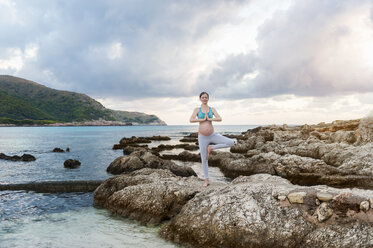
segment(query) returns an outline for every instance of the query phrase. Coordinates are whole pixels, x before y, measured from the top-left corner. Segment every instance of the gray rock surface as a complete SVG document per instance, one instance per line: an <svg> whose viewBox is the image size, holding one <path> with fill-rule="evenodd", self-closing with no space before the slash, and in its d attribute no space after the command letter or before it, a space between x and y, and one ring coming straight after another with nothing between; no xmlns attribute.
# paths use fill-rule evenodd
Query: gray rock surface
<svg viewBox="0 0 373 248"><path fill-rule="evenodd" d="M197 162L201 162L200 154L197 154L186 151L184 151L177 154L164 154L160 156L160 158L169 160L171 159L183 161Z"/></svg>
<svg viewBox="0 0 373 248"><path fill-rule="evenodd" d="M316 211L317 217L319 221L319 222L323 222L330 218L333 214L333 210L330 207L328 203L324 202L322 203L321 203L319 207L318 207Z"/></svg>
<svg viewBox="0 0 373 248"><path fill-rule="evenodd" d="M336 189L325 186L306 187L293 185L286 180L279 177L261 174L248 177L239 177L230 184L198 193L184 205L179 214L172 218L160 231L162 237L177 243L192 245L198 247L347 247L370 247L373 243L373 224L372 210L368 213L357 210L355 211L348 208L353 202L357 204L362 196L366 199L373 195L373 191L365 190ZM318 208L315 204L316 193L325 191L338 197L332 200L334 204L322 203ZM306 194L302 204L278 200L278 196L288 195L294 192L302 192Z"/></svg>
<svg viewBox="0 0 373 248"><path fill-rule="evenodd" d="M192 168L184 165L179 166L171 161L162 159L148 151L144 149L142 150L136 150L128 155L119 157L117 158L108 166L107 171L108 172L115 175L123 173L128 173L137 170L145 168L163 169L167 169L176 175L185 177L192 176L197 176L197 175Z"/></svg>
<svg viewBox="0 0 373 248"><path fill-rule="evenodd" d="M307 185L325 184L336 187L355 187L373 189L373 142L371 142L373 135L373 118L366 118L361 120L341 121L335 121L329 124L322 123L315 125L308 125L289 127L285 125L279 126L274 125L265 127L259 127L247 131L244 135L230 151L237 156L229 155L223 156L212 153L209 163L220 168L225 176L233 179L241 175L251 175L261 173L266 173L283 177L296 184Z"/></svg>
<svg viewBox="0 0 373 248"><path fill-rule="evenodd" d="M327 124L307 125L291 127L285 125L254 128L237 137L238 143L227 152L214 151L210 154L209 165L219 167L225 176L234 179L231 183L214 183L206 188L201 187L204 180L195 177L186 169L174 168L175 164L156 155L160 151L174 148L170 145L161 145L155 148L127 148L130 155L117 158L107 169L117 173L125 173L107 180L97 188L94 194L95 205L103 207L114 213L137 220L145 224L163 224L160 229L160 236L177 243L199 247L340 247L373 247L373 191L368 189L373 189L373 118L366 118L361 120L337 121ZM185 151L167 158L191 161L199 161L199 155ZM197 135L193 134L186 137L189 142Z"/></svg>
<svg viewBox="0 0 373 248"><path fill-rule="evenodd" d="M109 179L99 186L94 193L94 205L103 207L116 214L133 219L145 224L158 224L173 217L178 214L183 205L192 198L197 193L205 188L202 188L203 180L193 177L180 177L176 176L168 170L154 169L147 168L127 174L119 175ZM222 184L212 183L211 188Z"/></svg>

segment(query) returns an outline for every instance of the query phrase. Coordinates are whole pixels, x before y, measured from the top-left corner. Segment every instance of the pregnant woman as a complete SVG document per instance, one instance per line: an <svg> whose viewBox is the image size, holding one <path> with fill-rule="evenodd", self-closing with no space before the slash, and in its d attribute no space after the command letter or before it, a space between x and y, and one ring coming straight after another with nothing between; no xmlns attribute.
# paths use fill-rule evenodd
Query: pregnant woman
<svg viewBox="0 0 373 248"><path fill-rule="evenodd" d="M205 182L203 186L206 187L209 185L208 168L208 160L210 152L213 150L221 148L230 147L234 145L234 140L223 136L214 132L212 121L222 121L222 119L215 109L207 105L209 98L208 93L202 92L199 98L202 103L200 108L195 108L190 118L190 122L199 122L198 136L198 140L201 157L203 173L204 173ZM215 145L209 145L213 143ZM215 118L212 117L215 116Z"/></svg>

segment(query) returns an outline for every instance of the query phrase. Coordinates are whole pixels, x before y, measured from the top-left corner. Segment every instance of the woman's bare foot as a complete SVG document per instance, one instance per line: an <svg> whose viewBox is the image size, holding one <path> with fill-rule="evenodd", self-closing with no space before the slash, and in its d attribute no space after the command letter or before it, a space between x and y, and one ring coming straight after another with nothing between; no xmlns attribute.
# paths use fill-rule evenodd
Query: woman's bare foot
<svg viewBox="0 0 373 248"><path fill-rule="evenodd" d="M204 182L203 187L207 187L209 184L209 180L207 179L205 179L205 184Z"/></svg>
<svg viewBox="0 0 373 248"><path fill-rule="evenodd" d="M207 149L207 154L206 159L208 160L210 153L213 149L212 145L209 145Z"/></svg>

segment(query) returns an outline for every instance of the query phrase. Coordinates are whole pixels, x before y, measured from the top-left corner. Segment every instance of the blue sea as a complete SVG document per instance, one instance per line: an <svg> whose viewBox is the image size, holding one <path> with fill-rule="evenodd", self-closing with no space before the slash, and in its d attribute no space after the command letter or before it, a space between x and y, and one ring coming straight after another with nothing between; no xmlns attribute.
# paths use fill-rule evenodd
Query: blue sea
<svg viewBox="0 0 373 248"><path fill-rule="evenodd" d="M87 247L91 248L98 247L102 248L107 247L180 247L162 239L158 235L158 227L148 227L140 225L134 221L111 215L106 209L93 208L93 193L38 193L22 191L0 191L0 248L27 247ZM23 183L35 181L95 180L104 179L114 176L106 172L108 165L116 158L123 155L122 150L112 150L112 146L124 137L161 135L170 137L171 141L153 141L149 146L157 146L161 144L178 144L180 139L191 132L196 132L198 127L194 125L171 125L169 126L105 126L73 127L0 127L0 152L9 155L21 155L25 153L31 154L36 157L36 161L30 162L19 162L0 160L0 183ZM214 125L215 132L222 134L238 134L257 126L251 125ZM222 181L228 181L217 168L209 167L211 180ZM66 169L63 165L64 161L69 158L78 159L82 165L76 169ZM196 163L173 161L178 164L186 164L190 166L202 177L201 164ZM56 146L63 149L70 148L70 152L62 153L51 152ZM180 153L182 149L175 149L163 153Z"/></svg>

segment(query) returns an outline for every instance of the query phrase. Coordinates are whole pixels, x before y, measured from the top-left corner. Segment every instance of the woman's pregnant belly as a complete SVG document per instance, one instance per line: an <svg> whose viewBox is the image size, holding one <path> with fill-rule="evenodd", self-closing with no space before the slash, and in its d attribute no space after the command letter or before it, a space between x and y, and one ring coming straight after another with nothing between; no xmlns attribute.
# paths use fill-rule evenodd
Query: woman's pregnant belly
<svg viewBox="0 0 373 248"><path fill-rule="evenodd" d="M211 121L204 121L199 124L199 130L198 130L201 135L209 136L210 135L214 132L214 129L212 124Z"/></svg>

